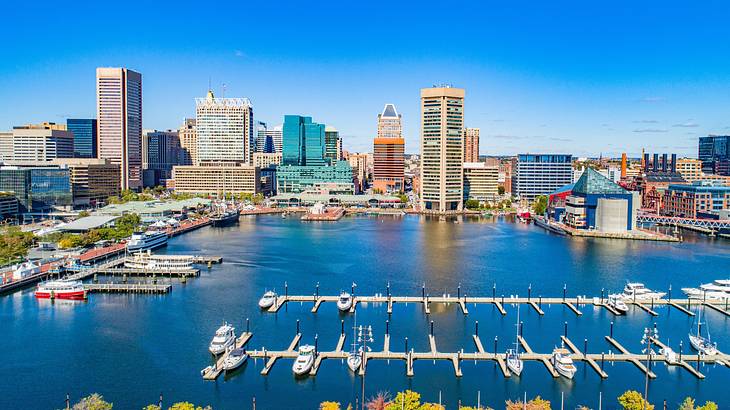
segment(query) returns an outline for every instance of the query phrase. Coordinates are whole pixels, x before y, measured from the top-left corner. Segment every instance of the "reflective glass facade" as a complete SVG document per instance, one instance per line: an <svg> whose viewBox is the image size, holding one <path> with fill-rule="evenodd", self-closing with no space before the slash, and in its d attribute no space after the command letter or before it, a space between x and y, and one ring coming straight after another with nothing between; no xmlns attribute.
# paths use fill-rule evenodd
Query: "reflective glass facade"
<svg viewBox="0 0 730 410"><path fill-rule="evenodd" d="M49 210L55 207L71 207L73 202L69 168L29 168L25 169L5 168L0 170L0 191L9 191L14 193L18 200L20 212L40 212Z"/></svg>
<svg viewBox="0 0 730 410"><path fill-rule="evenodd" d="M67 130L73 132L74 150L74 158L97 158L97 123L96 119L67 119Z"/></svg>

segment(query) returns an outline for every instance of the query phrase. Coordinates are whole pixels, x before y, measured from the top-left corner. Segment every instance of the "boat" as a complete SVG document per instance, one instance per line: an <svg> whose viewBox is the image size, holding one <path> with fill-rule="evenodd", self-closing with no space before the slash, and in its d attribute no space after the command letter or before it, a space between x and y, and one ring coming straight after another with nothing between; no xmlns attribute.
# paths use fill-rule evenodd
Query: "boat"
<svg viewBox="0 0 730 410"><path fill-rule="evenodd" d="M178 255L152 255L149 250L146 252L135 252L132 256L125 259L124 264L125 268L171 271L180 271L193 269L192 262L192 258L188 256Z"/></svg>
<svg viewBox="0 0 730 410"><path fill-rule="evenodd" d="M666 294L666 292L660 292L654 291L645 287L644 283L634 282L627 282L622 293L615 296L627 300L644 300L659 299L663 298Z"/></svg>
<svg viewBox="0 0 730 410"><path fill-rule="evenodd" d="M259 307L263 309L266 309L274 305L275 302L277 297L276 293L272 291L266 291L262 297L260 299L258 303Z"/></svg>
<svg viewBox="0 0 730 410"><path fill-rule="evenodd" d="M568 379L572 379L577 370L575 366L568 350L561 346L561 348L554 348L552 356L550 360L552 364L555 368L557 372Z"/></svg>
<svg viewBox="0 0 730 410"><path fill-rule="evenodd" d="M355 313L355 317L353 327L352 347L349 353L346 361L348 366L352 372L357 372L357 370L360 366L362 362L362 348L358 349L358 345L357 342L358 340L356 332L357 330L357 316Z"/></svg>
<svg viewBox="0 0 730 410"><path fill-rule="evenodd" d="M668 346L667 346L660 348L659 352L663 357L668 364L673 365L678 364L678 353L674 352L672 348Z"/></svg>
<svg viewBox="0 0 730 410"><path fill-rule="evenodd" d="M340 294L337 304L338 309L343 312L346 312L350 310L353 304L353 300L351 295L347 292L342 291Z"/></svg>
<svg viewBox="0 0 730 410"><path fill-rule="evenodd" d="M520 323L519 318L519 306L518 304L517 311L516 335L514 346L515 344L515 349L509 349L506 354L506 364L510 371L519 377L523 369L523 362L519 353L519 327Z"/></svg>
<svg viewBox="0 0 730 410"><path fill-rule="evenodd" d="M703 284L698 288L682 288L682 291L691 299L723 299L730 298L730 279L721 279L719 280L715 280L711 283Z"/></svg>
<svg viewBox="0 0 730 410"><path fill-rule="evenodd" d="M697 327L697 331L694 335L690 333L688 335L690 342L691 346L696 350L702 355L715 355L719 353L717 348L717 344L712 342L709 333L709 328L707 331L707 337L701 336L701 312L702 311L698 312Z"/></svg>
<svg viewBox="0 0 730 410"><path fill-rule="evenodd" d="M201 376L203 376L207 373L213 370L214 368L214 366L212 365L208 365L210 366L207 366L203 369L200 372Z"/></svg>
<svg viewBox="0 0 730 410"><path fill-rule="evenodd" d="M210 220L213 226L217 227L228 226L238 221L240 214L240 210L236 209L231 210L227 209L215 213L210 215Z"/></svg>
<svg viewBox="0 0 730 410"><path fill-rule="evenodd" d="M227 348L235 343L235 331L234 327L224 322L224 324L218 328L209 346L209 350L212 354L217 355L225 352Z"/></svg>
<svg viewBox="0 0 730 410"><path fill-rule="evenodd" d="M148 231L144 232L135 232L127 242L127 251L131 253L153 250L163 246L166 246L168 241L168 236L166 232L162 231Z"/></svg>
<svg viewBox="0 0 730 410"><path fill-rule="evenodd" d="M81 281L73 280L55 280L53 281L48 281L38 284L35 293L35 297L41 299L58 299L81 300L87 299L87 291L85 290Z"/></svg>
<svg viewBox="0 0 730 410"><path fill-rule="evenodd" d="M610 295L608 299L607 304L609 306L619 313L620 314L626 314L628 311L628 307L623 300L615 295Z"/></svg>
<svg viewBox="0 0 730 410"><path fill-rule="evenodd" d="M298 355L292 367L293 373L298 376L306 374L310 371L314 363L315 359L315 350L314 346L310 345L304 345L299 348Z"/></svg>
<svg viewBox="0 0 730 410"><path fill-rule="evenodd" d="M222 366L225 371L230 371L235 369L241 366L247 360L249 356L244 348L237 348L232 350L224 360Z"/></svg>

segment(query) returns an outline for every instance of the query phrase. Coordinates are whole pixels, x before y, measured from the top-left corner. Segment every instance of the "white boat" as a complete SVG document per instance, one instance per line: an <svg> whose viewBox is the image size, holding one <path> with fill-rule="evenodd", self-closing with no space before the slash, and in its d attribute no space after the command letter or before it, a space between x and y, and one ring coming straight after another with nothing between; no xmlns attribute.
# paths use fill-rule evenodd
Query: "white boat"
<svg viewBox="0 0 730 410"><path fill-rule="evenodd" d="M674 352L672 348L668 346L665 346L659 350L659 352L663 357L668 364L673 365L678 364L678 353Z"/></svg>
<svg viewBox="0 0 730 410"><path fill-rule="evenodd" d="M703 284L698 288L682 288L682 290L690 299L723 299L730 298L730 279L722 279L720 280L715 280L711 283Z"/></svg>
<svg viewBox="0 0 730 410"><path fill-rule="evenodd" d="M654 291L645 287L644 283L634 282L627 282L622 293L615 296L627 300L644 300L659 299L663 298L666 294L666 292L660 292Z"/></svg>
<svg viewBox="0 0 730 410"><path fill-rule="evenodd" d="M304 345L299 348L298 355L292 367L292 370L295 375L303 375L309 373L314 363L315 359L315 351L314 346L310 345Z"/></svg>
<svg viewBox="0 0 730 410"><path fill-rule="evenodd" d="M701 336L701 311L698 312L697 326L697 330L696 334L688 334L691 346L696 350L702 355L715 355L719 353L717 348L717 344L712 342L710 338L709 330L707 330L707 337Z"/></svg>
<svg viewBox="0 0 730 410"><path fill-rule="evenodd" d="M58 299L85 300L87 297L87 292L84 288L82 282L77 280L57 280L53 281L48 281L38 284L35 292L34 293L35 297L41 299Z"/></svg>
<svg viewBox="0 0 730 410"><path fill-rule="evenodd" d="M519 315L519 304L517 307L517 319L516 328L515 349L509 349L506 354L506 365L510 371L519 377L523 369L523 362L519 353L519 328L520 324Z"/></svg>
<svg viewBox="0 0 730 410"><path fill-rule="evenodd" d="M238 348L230 351L228 355L224 360L222 366L225 371L230 371L235 369L239 367L247 360L249 356L244 348Z"/></svg>
<svg viewBox="0 0 730 410"><path fill-rule="evenodd" d="M271 291L266 291L262 297L260 299L258 303L259 307L263 309L266 309L274 305L275 301L276 301L277 295L275 292Z"/></svg>
<svg viewBox="0 0 730 410"><path fill-rule="evenodd" d="M362 362L361 352L350 352L348 355L347 360L347 364L350 370L354 372L357 372Z"/></svg>
<svg viewBox="0 0 730 410"><path fill-rule="evenodd" d="M136 252L131 256L126 258L124 264L125 267L135 269L146 269L170 271L176 271L189 270L193 269L191 257L182 255L152 255L149 250L146 252Z"/></svg>
<svg viewBox="0 0 730 410"><path fill-rule="evenodd" d="M569 379L573 378L576 372L576 368L571 357L569 351L563 347L559 348L555 348L552 356L550 360L553 365L558 373L565 377Z"/></svg>
<svg viewBox="0 0 730 410"><path fill-rule="evenodd" d="M167 233L163 231L147 231L145 232L134 232L127 243L127 251L131 253L143 251L152 250L167 245L168 239Z"/></svg>
<svg viewBox="0 0 730 410"><path fill-rule="evenodd" d="M337 302L337 306L340 311L345 312L350 310L352 306L353 302L352 297L349 292L341 292L341 293Z"/></svg>
<svg viewBox="0 0 730 410"><path fill-rule="evenodd" d="M212 354L217 355L225 352L228 347L234 345L235 341L235 331L234 327L226 323L218 328L209 346L209 350Z"/></svg>
<svg viewBox="0 0 730 410"><path fill-rule="evenodd" d="M607 302L607 305L611 307L615 310L620 314L626 314L628 311L628 307L624 302L623 300L618 297L614 295L610 295Z"/></svg>

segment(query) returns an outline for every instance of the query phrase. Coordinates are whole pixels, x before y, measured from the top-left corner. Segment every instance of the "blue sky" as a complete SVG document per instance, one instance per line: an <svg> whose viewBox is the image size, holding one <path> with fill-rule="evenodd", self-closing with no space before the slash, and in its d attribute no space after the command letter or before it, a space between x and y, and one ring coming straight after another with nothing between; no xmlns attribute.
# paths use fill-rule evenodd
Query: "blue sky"
<svg viewBox="0 0 730 410"><path fill-rule="evenodd" d="M460 2L188 2L12 2L4 6L0 50L0 131L27 122L50 121L63 122L65 118L94 116L96 66L124 66L143 73L144 128L177 128L184 117L194 115L194 98L205 94L210 79L217 94L225 82L227 97L250 97L257 119L278 125L285 114L304 114L339 129L350 151L371 151L377 116L385 103L394 103L403 115L408 152L418 152L420 88L446 82L466 89L466 125L481 128L481 153L492 155L533 151L569 152L578 155L617 155L624 151L636 155L642 149L696 156L698 135L730 133L730 4L726 2L621 1L607 2L566 1Z"/></svg>

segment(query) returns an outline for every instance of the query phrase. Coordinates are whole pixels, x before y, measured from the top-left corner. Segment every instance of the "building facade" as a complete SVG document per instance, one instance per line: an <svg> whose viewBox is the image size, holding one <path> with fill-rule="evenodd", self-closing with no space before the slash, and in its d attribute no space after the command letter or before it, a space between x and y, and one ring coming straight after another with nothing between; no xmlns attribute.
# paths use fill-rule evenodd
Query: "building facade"
<svg viewBox="0 0 730 410"><path fill-rule="evenodd" d="M403 192L405 188L405 141L402 135L401 115L397 111L393 104L386 104L381 114L378 115L378 132L373 145L373 170L372 181L373 189L385 193Z"/></svg>
<svg viewBox="0 0 730 410"><path fill-rule="evenodd" d="M480 128L464 128L464 163L474 163L479 162L479 150Z"/></svg>
<svg viewBox="0 0 730 410"><path fill-rule="evenodd" d="M688 158L682 158L677 160L676 171L687 181L692 182L700 180L703 178L702 165L702 161L698 159Z"/></svg>
<svg viewBox="0 0 730 410"><path fill-rule="evenodd" d="M271 153L282 153L283 137L282 125L271 127L262 122L258 122L256 142L256 152Z"/></svg>
<svg viewBox="0 0 730 410"><path fill-rule="evenodd" d="M538 195L547 195L572 182L572 155L568 154L519 154L517 159L512 180L512 193L520 196L520 197L529 201L533 201Z"/></svg>
<svg viewBox="0 0 730 410"><path fill-rule="evenodd" d="M228 162L217 163L207 162L202 165L196 166L175 166L173 170L172 187L176 192L194 194L210 194L215 195L247 193L256 194L260 192L261 175L258 167Z"/></svg>
<svg viewBox="0 0 730 410"><path fill-rule="evenodd" d="M702 163L702 171L707 174L730 175L730 136L721 136L711 135L706 137L700 137L698 147L698 158Z"/></svg>
<svg viewBox="0 0 730 410"><path fill-rule="evenodd" d="M253 109L250 101L245 98L216 98L210 90L205 98L196 98L196 122L198 146L197 155L198 163L207 161L212 162L229 162L247 164L251 165L253 158L253 152L255 147Z"/></svg>
<svg viewBox="0 0 730 410"><path fill-rule="evenodd" d="M76 158L72 159L60 159L50 162L62 168L68 168L72 190L73 202L73 207L78 208L95 207L106 203L109 197L119 196L121 192L120 186L121 172L119 164L114 164L110 161L106 159L86 158Z"/></svg>
<svg viewBox="0 0 730 410"><path fill-rule="evenodd" d="M347 161L338 161L335 165L313 166L308 166L288 165L278 166L276 170L276 185L277 193L300 193L313 190L347 194L351 194L355 193L355 188L353 182L353 171L350 165Z"/></svg>
<svg viewBox="0 0 730 410"><path fill-rule="evenodd" d="M0 192L0 222L3 222L11 220L16 220L19 212L18 200L13 194L4 192Z"/></svg>
<svg viewBox="0 0 730 410"><path fill-rule="evenodd" d="M483 162L468 162L463 164L463 172L464 200L476 200L480 202L490 202L498 199L498 188L499 184L498 180L499 174L499 170L498 166L489 166Z"/></svg>
<svg viewBox="0 0 730 410"><path fill-rule="evenodd" d="M688 185L669 185L667 189L663 191L663 206L660 212L665 215L692 218L697 218L701 213L704 214L730 209L730 187L715 182L705 181L701 181Z"/></svg>
<svg viewBox="0 0 730 410"><path fill-rule="evenodd" d="M325 158L330 162L328 163L333 164L337 161L342 160L341 143L340 144L341 138L339 135L339 131L333 127L329 126L325 126Z"/></svg>
<svg viewBox="0 0 730 410"><path fill-rule="evenodd" d="M465 90L448 87L434 87L421 89L421 164L420 187L420 204L421 210L440 213L455 211L461 211L463 206L463 146L464 104Z"/></svg>
<svg viewBox="0 0 730 410"><path fill-rule="evenodd" d="M12 161L49 161L59 158L70 158L74 156L74 146L73 133L65 129L65 126L60 126L50 123L35 125L27 125L14 127L12 131Z"/></svg>
<svg viewBox="0 0 730 410"><path fill-rule="evenodd" d="M67 130L73 133L73 144L74 156L76 158L95 158L98 156L97 143L97 119L67 119L66 124Z"/></svg>
<svg viewBox="0 0 730 410"><path fill-rule="evenodd" d="M181 161L181 165L197 165L197 147L198 143L197 138L197 133L196 120L185 118L178 131L182 156Z"/></svg>
<svg viewBox="0 0 730 410"><path fill-rule="evenodd" d="M254 153L254 166L261 168L268 168L273 165L280 165L282 161L282 153Z"/></svg>
<svg viewBox="0 0 730 410"><path fill-rule="evenodd" d="M157 131L159 130L149 130L144 132L143 141L143 185L146 187L152 187L160 185L164 185L163 180L171 178L172 168L176 165L182 165L181 157L183 157L180 141L177 130Z"/></svg>
<svg viewBox="0 0 730 410"><path fill-rule="evenodd" d="M96 73L97 108L97 143L98 157L120 165L121 171L120 186L124 189L138 189L142 187L142 77L140 73L124 68L97 68Z"/></svg>
<svg viewBox="0 0 730 410"><path fill-rule="evenodd" d="M594 229L601 232L623 232L635 230L639 204L639 192L629 192L592 168L587 168L580 178L572 187L565 200L565 217L563 222L568 226L578 229Z"/></svg>
<svg viewBox="0 0 730 410"><path fill-rule="evenodd" d="M56 209L70 210L73 204L72 188L70 180L70 172L68 168L46 166L42 167L29 167L5 166L0 168L0 191L11 193L18 199L19 213L35 213L46 212Z"/></svg>

